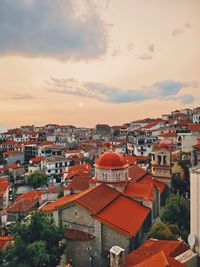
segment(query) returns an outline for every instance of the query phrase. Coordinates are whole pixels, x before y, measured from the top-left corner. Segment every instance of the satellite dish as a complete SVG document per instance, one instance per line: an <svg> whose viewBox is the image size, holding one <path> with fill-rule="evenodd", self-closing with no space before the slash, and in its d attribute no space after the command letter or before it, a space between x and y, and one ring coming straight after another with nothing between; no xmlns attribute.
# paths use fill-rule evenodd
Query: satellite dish
<svg viewBox="0 0 200 267"><path fill-rule="evenodd" d="M190 233L188 237L188 243L192 249L194 247L196 240L195 235L191 233Z"/></svg>

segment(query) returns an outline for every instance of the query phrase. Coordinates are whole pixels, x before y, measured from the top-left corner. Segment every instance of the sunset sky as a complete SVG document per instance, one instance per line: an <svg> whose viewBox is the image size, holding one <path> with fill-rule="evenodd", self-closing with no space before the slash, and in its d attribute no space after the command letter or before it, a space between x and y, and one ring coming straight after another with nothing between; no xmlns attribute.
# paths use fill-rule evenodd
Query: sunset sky
<svg viewBox="0 0 200 267"><path fill-rule="evenodd" d="M0 86L1 90L0 107L0 127L8 127L26 124L34 124L38 126L48 123L69 124L80 126L93 126L99 123L107 123L111 125L116 125L147 117L157 117L176 109L200 106L200 1L195 0L70 0L0 0Z"/></svg>

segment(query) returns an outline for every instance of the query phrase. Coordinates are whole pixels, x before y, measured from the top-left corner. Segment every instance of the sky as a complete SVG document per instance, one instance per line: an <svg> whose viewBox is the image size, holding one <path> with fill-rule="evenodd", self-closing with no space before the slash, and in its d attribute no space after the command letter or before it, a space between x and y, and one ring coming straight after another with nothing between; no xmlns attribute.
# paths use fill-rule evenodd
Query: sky
<svg viewBox="0 0 200 267"><path fill-rule="evenodd" d="M16 0L0 0L0 9L0 124L0 128L30 124L38 126L48 123L69 124L92 127L99 123L106 123L110 125L116 125L147 117L159 117L176 109L199 107L200 99L200 20L199 16L200 0L122 0Z"/></svg>

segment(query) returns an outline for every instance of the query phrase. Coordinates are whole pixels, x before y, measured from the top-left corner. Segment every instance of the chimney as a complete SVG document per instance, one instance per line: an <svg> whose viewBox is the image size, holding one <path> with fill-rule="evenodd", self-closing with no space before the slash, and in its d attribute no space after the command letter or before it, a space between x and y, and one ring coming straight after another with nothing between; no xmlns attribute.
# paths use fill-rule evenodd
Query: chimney
<svg viewBox="0 0 200 267"><path fill-rule="evenodd" d="M118 246L113 246L110 250L110 267L123 267L125 262L124 259L125 250Z"/></svg>

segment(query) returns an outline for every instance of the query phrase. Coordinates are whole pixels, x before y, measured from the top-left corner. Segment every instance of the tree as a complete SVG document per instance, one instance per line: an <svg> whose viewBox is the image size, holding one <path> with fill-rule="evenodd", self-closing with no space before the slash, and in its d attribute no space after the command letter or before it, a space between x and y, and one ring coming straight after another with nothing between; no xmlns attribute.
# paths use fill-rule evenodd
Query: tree
<svg viewBox="0 0 200 267"><path fill-rule="evenodd" d="M31 174L28 178L28 183L32 185L35 188L37 188L43 185L46 185L48 182L48 176L45 174L44 174L39 171L35 171L35 172Z"/></svg>
<svg viewBox="0 0 200 267"><path fill-rule="evenodd" d="M165 207L162 213L161 214L161 220L169 224L177 224L180 230L189 232L190 224L189 225L190 219L190 209L188 200L184 199L182 196L171 194L167 200L166 203Z"/></svg>
<svg viewBox="0 0 200 267"><path fill-rule="evenodd" d="M65 244L61 242L64 238L64 234L63 230L61 226L56 226L52 217L52 216L39 211L32 215L30 223L17 223L13 230L14 240L14 246L7 249L4 256L6 263L9 264L5 266L16 267L36 267L40 266L49 267L56 267L60 262L61 256L64 252L65 248Z"/></svg>
<svg viewBox="0 0 200 267"><path fill-rule="evenodd" d="M158 221L153 224L148 234L148 238L154 238L162 240L174 240L178 237L172 232L172 230L169 225L161 221Z"/></svg>

